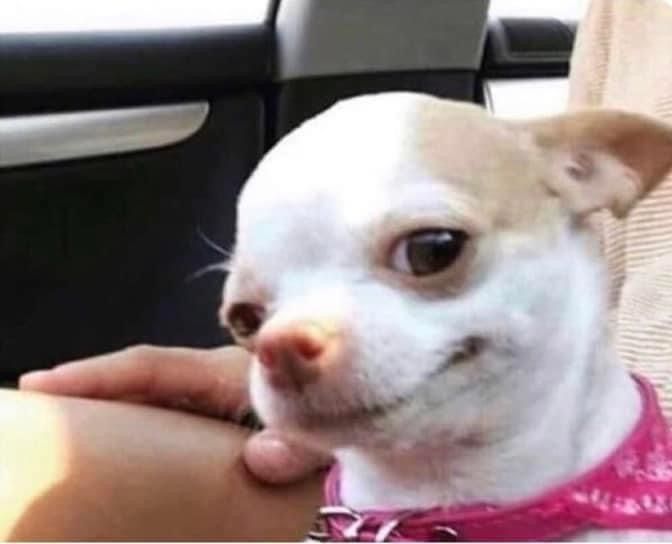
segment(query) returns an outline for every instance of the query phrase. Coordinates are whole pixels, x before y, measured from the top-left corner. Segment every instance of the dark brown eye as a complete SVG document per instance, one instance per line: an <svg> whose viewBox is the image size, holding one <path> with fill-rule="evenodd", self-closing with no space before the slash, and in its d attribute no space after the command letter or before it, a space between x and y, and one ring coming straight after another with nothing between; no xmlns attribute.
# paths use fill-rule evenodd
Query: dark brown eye
<svg viewBox="0 0 672 544"><path fill-rule="evenodd" d="M263 309L257 305L246 303L235 303L229 310L227 316L227 322L233 333L237 336L242 339L248 338L256 334L263 322Z"/></svg>
<svg viewBox="0 0 672 544"><path fill-rule="evenodd" d="M449 229L428 229L414 232L399 241L393 252L391 266L397 271L416 276L426 276L440 272L448 268L458 259L469 237L464 231Z"/></svg>

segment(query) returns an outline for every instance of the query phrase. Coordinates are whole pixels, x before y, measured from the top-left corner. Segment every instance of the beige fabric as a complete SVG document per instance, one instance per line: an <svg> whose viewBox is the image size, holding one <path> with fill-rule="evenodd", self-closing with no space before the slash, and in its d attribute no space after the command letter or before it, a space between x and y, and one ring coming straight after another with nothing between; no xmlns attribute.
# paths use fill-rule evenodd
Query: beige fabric
<svg viewBox="0 0 672 544"><path fill-rule="evenodd" d="M672 416L672 175L634 209L625 220L617 220L605 213L595 218L611 274L611 297L618 350L621 356L634 370L642 372L654 381L663 399L663 404L668 416ZM614 107L651 115L672 123L672 3L668 0L593 0L577 36L570 80L570 108L599 107Z"/></svg>

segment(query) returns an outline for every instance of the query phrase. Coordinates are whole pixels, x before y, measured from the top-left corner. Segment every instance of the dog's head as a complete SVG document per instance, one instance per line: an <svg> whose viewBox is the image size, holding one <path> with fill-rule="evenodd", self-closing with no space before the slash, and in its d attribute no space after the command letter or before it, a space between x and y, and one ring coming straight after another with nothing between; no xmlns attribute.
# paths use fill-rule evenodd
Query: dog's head
<svg viewBox="0 0 672 544"><path fill-rule="evenodd" d="M578 360L586 360L591 338L601 335L602 293L599 259L585 241L583 219L594 210L607 209L621 216L672 167L672 130L636 115L603 111L586 112L529 122L508 122L491 118L481 108L409 93L392 93L345 100L291 133L268 154L244 188L239 203L237 240L221 316L240 342L254 353L251 380L253 402L265 423L303 435L328 448L359 444L377 448L409 447L434 437L475 440L506 431L513 415L522 418Z"/></svg>

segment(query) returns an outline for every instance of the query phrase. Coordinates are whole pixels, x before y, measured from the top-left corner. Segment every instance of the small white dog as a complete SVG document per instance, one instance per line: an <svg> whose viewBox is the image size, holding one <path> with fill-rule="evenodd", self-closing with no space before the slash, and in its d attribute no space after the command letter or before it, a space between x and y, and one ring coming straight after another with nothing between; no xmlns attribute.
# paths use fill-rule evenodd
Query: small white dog
<svg viewBox="0 0 672 544"><path fill-rule="evenodd" d="M589 213L606 208L621 217L672 168L672 130L644 117L613 111L590 111L527 122L498 121L477 107L410 93L390 93L345 100L288 135L265 157L240 197L236 247L221 314L239 342L255 353L251 378L252 400L262 420L334 453L337 463L330 475L323 514L329 538L364 540L443 540L660 539L672 537L672 506L672 443L651 386L630 376L615 355L609 336L605 280L596 244L584 222Z"/></svg>

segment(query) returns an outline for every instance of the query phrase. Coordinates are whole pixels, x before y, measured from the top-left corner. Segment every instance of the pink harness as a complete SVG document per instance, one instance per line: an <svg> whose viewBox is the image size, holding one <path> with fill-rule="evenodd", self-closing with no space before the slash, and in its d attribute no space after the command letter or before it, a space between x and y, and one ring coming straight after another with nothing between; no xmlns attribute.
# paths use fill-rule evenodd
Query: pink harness
<svg viewBox="0 0 672 544"><path fill-rule="evenodd" d="M532 499L505 506L480 505L468 507L397 510L370 510L358 512L345 507L340 500L340 470L337 465L332 468L325 485L326 503L321 512L326 537L333 541L505 541L543 541L565 539L587 529L621 530L626 529L672 530L672 434L660 408L654 387L642 377L634 376L642 396L642 414L635 428L620 446L600 464L581 476Z"/></svg>

